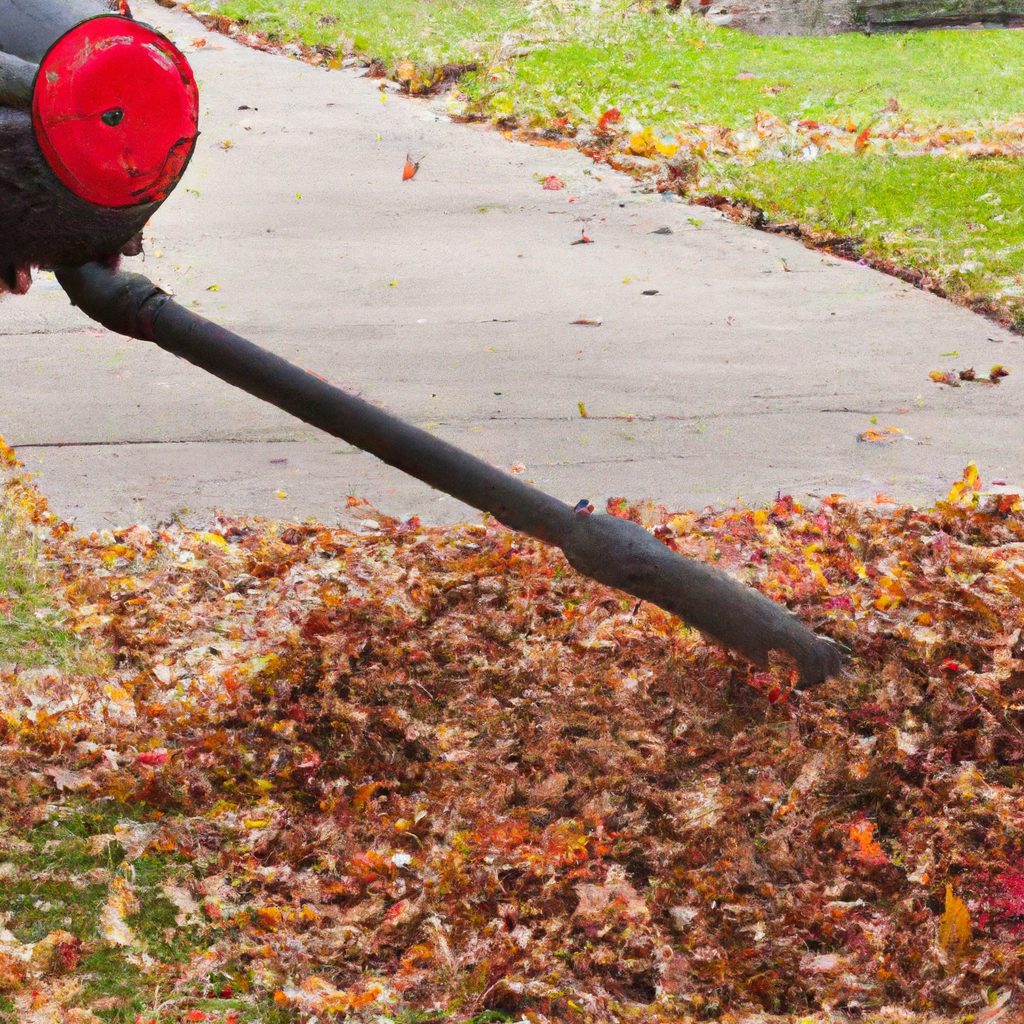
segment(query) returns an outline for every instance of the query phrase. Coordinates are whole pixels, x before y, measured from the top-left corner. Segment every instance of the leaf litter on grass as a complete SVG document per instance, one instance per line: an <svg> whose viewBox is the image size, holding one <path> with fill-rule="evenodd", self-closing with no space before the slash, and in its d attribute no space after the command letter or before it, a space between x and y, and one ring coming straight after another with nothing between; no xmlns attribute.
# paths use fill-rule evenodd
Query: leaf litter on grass
<svg viewBox="0 0 1024 1024"><path fill-rule="evenodd" d="M440 1009L457 1021L485 1012L533 1021L954 1020L1004 1005L1014 1013L1024 957L1024 795L1024 511L1017 495L987 493L975 467L930 509L829 497L812 509L783 496L767 507L674 513L654 504L612 499L608 512L636 520L677 551L730 571L852 649L849 670L814 692L794 692L789 666L752 670L665 613L577 575L558 554L489 520L444 528L393 519L351 498L348 527L223 516L201 533L178 524L79 535L55 518L27 478L13 477L5 498L44 543L66 629L113 654L110 667L89 673L4 668L0 696L1 860L41 866L48 846L24 841L84 794L114 818L95 827L137 858L62 876L93 891L91 925L53 916L26 930L26 909L6 910L4 998L20 1007L90 1013L89 971L113 957L130 962L145 1021L225 1020L258 1004L300 1020L403 1020ZM32 957L45 937L81 948L65 966ZM89 788L62 794L52 772L75 773ZM126 1020L118 988L99 1019Z"/></svg>

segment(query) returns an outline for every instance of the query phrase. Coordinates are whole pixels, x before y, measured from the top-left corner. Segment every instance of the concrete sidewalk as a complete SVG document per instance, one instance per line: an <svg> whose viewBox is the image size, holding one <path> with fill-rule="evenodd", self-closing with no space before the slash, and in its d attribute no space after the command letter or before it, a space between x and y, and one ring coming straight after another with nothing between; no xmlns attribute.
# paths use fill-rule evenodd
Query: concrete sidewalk
<svg viewBox="0 0 1024 1024"><path fill-rule="evenodd" d="M576 154L509 143L492 131L449 123L428 104L385 93L355 72L328 72L245 48L145 0L133 9L176 39L195 66L203 97L203 137L186 179L150 226L147 259L127 262L172 289L181 302L499 465L523 464L523 476L569 501L625 495L680 507L842 491L863 497L882 490L915 502L937 498L973 457L985 478L1024 482L1021 340L974 315L880 274L726 222L716 214L634 191L632 182ZM35 471L56 510L88 528L164 519L186 508L200 522L214 510L333 521L349 493L363 495L387 512L443 522L470 514L460 505L143 343L127 342L89 325L46 277L23 299L7 298L0 309L1 432ZM983 374L997 361L1014 370L1000 387L945 388L928 381L931 369L974 366ZM904 439L884 447L856 442L873 418L904 430ZM402 184L406 153L425 158L417 178ZM543 191L538 179L553 173L567 182L565 191ZM572 246L584 225L595 244ZM578 318L602 319L601 327L573 325Z"/></svg>

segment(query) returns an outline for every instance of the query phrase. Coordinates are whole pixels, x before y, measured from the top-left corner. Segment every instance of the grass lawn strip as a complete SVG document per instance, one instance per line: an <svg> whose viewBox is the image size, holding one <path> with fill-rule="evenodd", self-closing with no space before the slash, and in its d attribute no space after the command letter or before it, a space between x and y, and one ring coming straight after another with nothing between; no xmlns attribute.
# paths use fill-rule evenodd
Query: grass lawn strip
<svg viewBox="0 0 1024 1024"><path fill-rule="evenodd" d="M1024 240L1024 187L1018 161L1024 149L1024 110L1018 69L1024 65L1024 32L917 32L904 35L760 38L713 27L702 19L666 14L662 7L609 0L486 0L378 3L338 0L314 4L297 0L199 0L190 7L199 14L242 24L241 38L302 41L313 60L328 63L349 52L372 60L415 93L460 77L448 103L451 113L568 137L597 157L691 196L718 194L759 207L770 219L793 223L814 245L831 236L882 269L909 269L915 281L1021 329L1024 324L1024 280L1019 257ZM665 164L692 157L684 173L665 180ZM595 130L608 110L621 111L621 119Z"/></svg>
<svg viewBox="0 0 1024 1024"><path fill-rule="evenodd" d="M51 569L41 557L39 541L31 524L37 509L3 501L0 505L0 672L4 667L33 668L54 665L65 670L87 655L77 637L63 627L60 611L54 604L54 582ZM0 473L18 464L10 449L3 445L0 449ZM23 492L23 497L30 502L35 501L34 492Z"/></svg>

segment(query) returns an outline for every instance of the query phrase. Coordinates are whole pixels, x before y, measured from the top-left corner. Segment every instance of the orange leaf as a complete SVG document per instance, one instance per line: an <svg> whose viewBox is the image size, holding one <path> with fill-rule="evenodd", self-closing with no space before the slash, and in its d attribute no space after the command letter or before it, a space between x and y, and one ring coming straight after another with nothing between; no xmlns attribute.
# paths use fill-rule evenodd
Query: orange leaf
<svg viewBox="0 0 1024 1024"><path fill-rule="evenodd" d="M414 178L420 166L419 162L412 161L411 157L407 155L407 158L403 168L402 179L404 181L408 181Z"/></svg>
<svg viewBox="0 0 1024 1024"><path fill-rule="evenodd" d="M871 428L863 432L858 435L858 441L866 443L881 444L885 444L892 443L900 438L904 432L899 428L892 426L887 426L880 430Z"/></svg>
<svg viewBox="0 0 1024 1024"><path fill-rule="evenodd" d="M353 808L358 812L366 810L374 793L380 788L381 783L377 782L370 782L357 788L353 796L352 803Z"/></svg>
<svg viewBox="0 0 1024 1024"><path fill-rule="evenodd" d="M863 151L867 147L871 132L870 126L863 129L856 138L854 145L855 151L859 153Z"/></svg>
<svg viewBox="0 0 1024 1024"><path fill-rule="evenodd" d="M875 824L866 820L860 820L850 825L849 834L854 844L854 858L863 864L874 865L887 863L888 859L880 846L874 837Z"/></svg>
<svg viewBox="0 0 1024 1024"><path fill-rule="evenodd" d="M282 912L280 908L275 906L258 907L255 912L256 921L259 926L266 930L275 930L281 924L282 918Z"/></svg>
<svg viewBox="0 0 1024 1024"><path fill-rule="evenodd" d="M622 118L621 112L618 108L612 107L604 112L599 118L597 127L599 132L608 132L611 125L619 123Z"/></svg>
<svg viewBox="0 0 1024 1024"><path fill-rule="evenodd" d="M963 900L953 894L952 887L947 883L945 897L945 910L939 921L938 936L939 943L946 951L958 951L963 949L969 941L971 936L971 924L970 915L966 905Z"/></svg>

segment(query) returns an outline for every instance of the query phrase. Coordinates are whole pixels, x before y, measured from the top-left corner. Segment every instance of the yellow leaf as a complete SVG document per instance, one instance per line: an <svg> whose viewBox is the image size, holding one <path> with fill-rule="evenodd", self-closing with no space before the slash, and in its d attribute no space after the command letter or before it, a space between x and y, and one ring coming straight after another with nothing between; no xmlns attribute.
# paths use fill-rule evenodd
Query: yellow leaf
<svg viewBox="0 0 1024 1024"><path fill-rule="evenodd" d="M947 884L945 898L945 910L939 921L938 932L938 943L947 951L960 951L967 945L971 936L971 924L970 915L965 902L953 894L952 887Z"/></svg>
<svg viewBox="0 0 1024 1024"><path fill-rule="evenodd" d="M977 497L981 490L982 484L977 465L973 461L968 464L963 473L962 479L953 485L946 499L949 504L965 507L971 507L977 503Z"/></svg>
<svg viewBox="0 0 1024 1024"><path fill-rule="evenodd" d="M224 548L228 548L228 543L224 537L218 534L210 532L200 532L195 534L197 540L217 545Z"/></svg>
<svg viewBox="0 0 1024 1024"><path fill-rule="evenodd" d="M648 127L639 132L634 134L630 137L628 147L631 153L640 156L650 158L657 156L671 157L680 149L677 144L664 142Z"/></svg>
<svg viewBox="0 0 1024 1024"><path fill-rule="evenodd" d="M100 931L105 941L110 945L127 946L134 942L134 934L124 919L139 912L140 906L133 889L125 879L116 877L111 885L107 901L100 915Z"/></svg>

